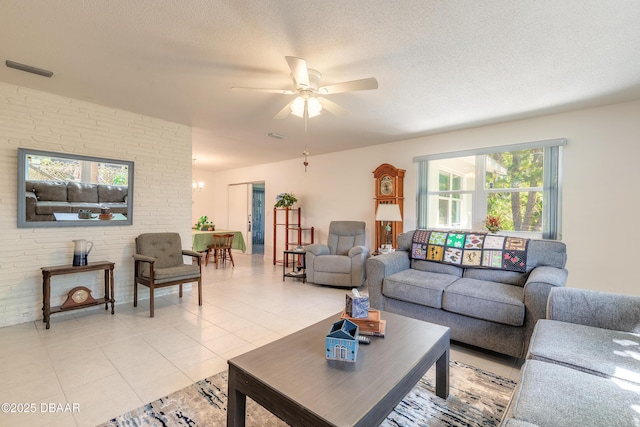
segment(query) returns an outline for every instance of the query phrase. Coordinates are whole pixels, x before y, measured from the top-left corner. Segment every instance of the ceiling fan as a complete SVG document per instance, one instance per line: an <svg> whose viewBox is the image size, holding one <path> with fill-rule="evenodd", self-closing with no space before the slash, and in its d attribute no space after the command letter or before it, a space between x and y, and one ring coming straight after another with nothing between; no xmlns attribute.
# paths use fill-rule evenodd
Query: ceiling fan
<svg viewBox="0 0 640 427"><path fill-rule="evenodd" d="M238 90L249 90L258 92L275 93L298 96L284 107L274 118L285 118L289 113L304 118L310 118L320 114L323 108L336 115L344 115L348 111L324 97L328 95L356 91L378 89L378 82L374 77L344 82L323 86L319 84L322 75L319 71L307 67L306 61L301 58L290 56L284 56L290 68L293 85L293 89L281 89L238 87L231 88Z"/></svg>

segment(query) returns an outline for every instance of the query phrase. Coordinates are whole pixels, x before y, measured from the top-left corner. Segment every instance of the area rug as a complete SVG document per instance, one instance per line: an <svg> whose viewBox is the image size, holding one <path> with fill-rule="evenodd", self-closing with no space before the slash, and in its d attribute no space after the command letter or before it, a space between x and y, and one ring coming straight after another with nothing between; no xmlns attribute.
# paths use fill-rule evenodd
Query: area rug
<svg viewBox="0 0 640 427"><path fill-rule="evenodd" d="M459 362L450 361L450 396L445 400L435 395L435 368L431 369L396 407L381 425L385 427L402 426L412 427L433 426L497 426L504 412L515 387L516 382ZM197 382L185 388L130 412L117 417L98 427L129 426L226 426L227 382L227 371L216 375ZM248 397L246 426L286 426L286 424L274 416Z"/></svg>

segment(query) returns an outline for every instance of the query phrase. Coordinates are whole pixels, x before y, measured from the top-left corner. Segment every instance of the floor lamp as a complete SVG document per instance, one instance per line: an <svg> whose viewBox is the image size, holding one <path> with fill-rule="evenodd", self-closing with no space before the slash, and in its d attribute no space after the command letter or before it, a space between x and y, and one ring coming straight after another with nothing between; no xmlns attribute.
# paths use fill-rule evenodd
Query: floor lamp
<svg viewBox="0 0 640 427"><path fill-rule="evenodd" d="M399 205L395 204L379 204L377 208L376 217L376 221L386 222L385 228L386 244L380 249L385 249L389 250L392 249L391 244L392 240L391 231L391 222L402 221L402 217L400 211Z"/></svg>

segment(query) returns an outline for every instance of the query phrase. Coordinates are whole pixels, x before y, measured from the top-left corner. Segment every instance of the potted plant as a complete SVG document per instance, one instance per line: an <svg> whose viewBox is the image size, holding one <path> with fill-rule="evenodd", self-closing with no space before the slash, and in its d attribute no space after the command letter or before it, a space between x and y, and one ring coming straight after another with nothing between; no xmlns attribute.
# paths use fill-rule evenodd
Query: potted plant
<svg viewBox="0 0 640 427"><path fill-rule="evenodd" d="M502 229L501 225L501 221L500 217L492 215L488 215L483 222L485 227L490 233L494 233L494 234L498 232Z"/></svg>
<svg viewBox="0 0 640 427"><path fill-rule="evenodd" d="M276 202L274 206L276 208L290 208L298 201L294 194L292 193L281 193L276 196Z"/></svg>
<svg viewBox="0 0 640 427"><path fill-rule="evenodd" d="M196 230L207 231L205 230L214 231L215 229L215 224L211 221L209 221L208 216L205 215L200 217L198 221L195 225Z"/></svg>

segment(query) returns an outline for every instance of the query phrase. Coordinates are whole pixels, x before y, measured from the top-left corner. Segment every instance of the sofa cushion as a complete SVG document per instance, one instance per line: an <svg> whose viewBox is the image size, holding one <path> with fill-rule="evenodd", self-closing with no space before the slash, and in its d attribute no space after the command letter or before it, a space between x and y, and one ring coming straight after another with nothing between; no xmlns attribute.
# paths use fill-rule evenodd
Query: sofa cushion
<svg viewBox="0 0 640 427"><path fill-rule="evenodd" d="M166 268L154 268L154 283L159 284L182 279L187 280L197 280L200 274L200 268L196 265L184 264L178 266ZM143 277L148 278L150 273L146 271Z"/></svg>
<svg viewBox="0 0 640 427"><path fill-rule="evenodd" d="M91 184L76 182L68 182L68 201L71 202L98 203L98 192L96 184Z"/></svg>
<svg viewBox="0 0 640 427"><path fill-rule="evenodd" d="M71 213L71 208L70 204L66 202L52 201L45 201L43 202L38 202L35 208L36 214L41 215L51 215L56 212L59 213Z"/></svg>
<svg viewBox="0 0 640 427"><path fill-rule="evenodd" d="M640 384L640 335L636 334L552 320L541 319L537 323L533 333L529 350L528 358L536 360L551 362L589 373L605 377L611 377L633 382Z"/></svg>
<svg viewBox="0 0 640 427"><path fill-rule="evenodd" d="M85 210L89 210L93 213L97 214L100 213L100 205L96 203L72 202L74 203L70 203L71 208L71 212L75 213L79 211L81 209Z"/></svg>
<svg viewBox="0 0 640 427"><path fill-rule="evenodd" d="M484 320L515 326L523 326L525 316L524 293L522 287L500 283L466 278L461 278L450 285L444 290L442 308L447 311Z"/></svg>
<svg viewBox="0 0 640 427"><path fill-rule="evenodd" d="M436 262L420 260L411 260L411 268L422 271L426 271L434 273L446 274L455 276L459 278L463 276L464 269L460 267L452 265L438 263Z"/></svg>
<svg viewBox="0 0 640 427"><path fill-rule="evenodd" d="M567 260L566 246L563 242L550 240L544 240L532 239L529 243L529 248L527 256L527 271L539 266L549 266L559 268L564 268Z"/></svg>
<svg viewBox="0 0 640 427"><path fill-rule="evenodd" d="M523 367L522 378L519 391L514 404L513 417L526 422L543 426L637 426L639 394L638 388L630 384L625 384L558 365L529 359Z"/></svg>
<svg viewBox="0 0 640 427"><path fill-rule="evenodd" d="M98 188L98 197L99 203L122 203L126 201L127 194L128 188L125 186L99 185Z"/></svg>
<svg viewBox="0 0 640 427"><path fill-rule="evenodd" d="M136 243L136 253L155 258L154 271L168 268L181 266L184 264L181 246L181 239L179 233L145 233L140 235L135 239ZM145 277L149 277L149 263L142 262L140 274Z"/></svg>
<svg viewBox="0 0 640 427"><path fill-rule="evenodd" d="M26 191L35 193L38 201L56 201L67 202L67 183L58 181L26 181Z"/></svg>
<svg viewBox="0 0 640 427"><path fill-rule="evenodd" d="M324 255L315 258L314 265L314 270L317 272L346 273L351 273L351 267L352 265L351 258L345 255Z"/></svg>
<svg viewBox="0 0 640 427"><path fill-rule="evenodd" d="M522 273L510 271L476 268L466 268L463 273L463 277L473 279L503 283L522 287L526 282L528 277L528 273Z"/></svg>
<svg viewBox="0 0 640 427"><path fill-rule="evenodd" d="M382 293L387 297L435 308L442 308L442 296L444 289L460 278L456 276L417 270L413 269L407 269L387 277L383 280Z"/></svg>

